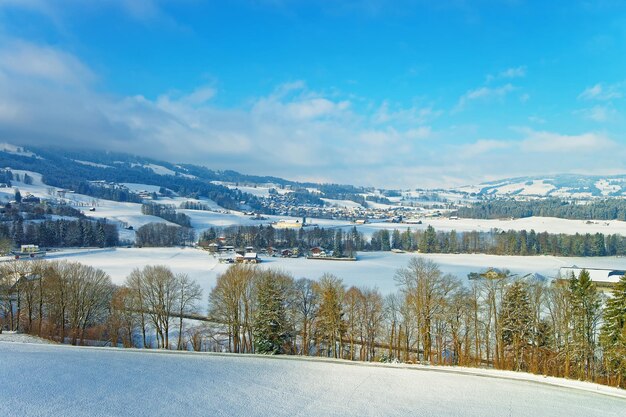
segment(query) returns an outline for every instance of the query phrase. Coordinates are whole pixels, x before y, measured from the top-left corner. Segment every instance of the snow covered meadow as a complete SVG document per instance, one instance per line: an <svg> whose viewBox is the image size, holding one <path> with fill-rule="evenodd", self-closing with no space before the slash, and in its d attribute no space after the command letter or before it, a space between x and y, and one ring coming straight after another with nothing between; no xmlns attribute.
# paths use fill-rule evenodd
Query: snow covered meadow
<svg viewBox="0 0 626 417"><path fill-rule="evenodd" d="M450 368L427 368L405 365L357 364L353 362L238 355L201 354L95 348L0 342L0 378L5 382L0 393L0 415L25 417L46 415L71 416L108 416L112 415L147 416L161 415L182 416L424 416L481 416L621 417L626 407L626 397L622 391L589 383L569 382L513 373L474 371Z"/></svg>
<svg viewBox="0 0 626 417"><path fill-rule="evenodd" d="M571 258L547 256L503 256L476 254L421 254L382 252L360 252L356 262L340 262L316 260L301 258L262 257L261 267L270 267L290 273L296 278L304 277L317 279L325 273L331 273L342 279L347 286L375 287L384 293L396 292L395 271L406 266L412 257L418 256L433 260L438 264L443 272L452 274L467 282L467 273L482 271L489 267L511 270L512 273L523 275L530 273L536 273L549 277L555 277L560 267L576 265L580 267L626 269L626 257L599 257ZM49 253L46 259L76 261L99 268L111 275L114 283L121 284L131 271L136 268L142 268L146 265L167 265L175 272L186 273L200 284L206 296L214 284L217 276L227 270L228 264L219 263L219 259L206 251L190 248L108 248L106 249L80 249L64 250Z"/></svg>

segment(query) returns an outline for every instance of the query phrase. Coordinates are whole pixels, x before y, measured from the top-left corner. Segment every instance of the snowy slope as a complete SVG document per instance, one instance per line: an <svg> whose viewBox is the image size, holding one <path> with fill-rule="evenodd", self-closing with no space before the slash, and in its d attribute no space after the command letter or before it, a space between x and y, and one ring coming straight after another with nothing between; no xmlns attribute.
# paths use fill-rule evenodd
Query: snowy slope
<svg viewBox="0 0 626 417"><path fill-rule="evenodd" d="M626 175L602 176L594 176L570 174L561 174L563 175L524 177L506 179L469 186L460 187L455 190L469 193L473 192L495 197L551 197L574 198L598 198L610 196L626 197Z"/></svg>
<svg viewBox="0 0 626 417"><path fill-rule="evenodd" d="M591 384L582 384L586 390L560 387L534 382L508 379L505 374L497 374L498 378L425 369L420 367L367 365L346 362L246 356L181 353L8 343L0 343L0 375L4 381L10 381L0 392L0 416L118 416L301 416L448 416L487 417L491 416L612 417L622 416L626 403L619 391ZM595 390L611 395L599 395Z"/></svg>

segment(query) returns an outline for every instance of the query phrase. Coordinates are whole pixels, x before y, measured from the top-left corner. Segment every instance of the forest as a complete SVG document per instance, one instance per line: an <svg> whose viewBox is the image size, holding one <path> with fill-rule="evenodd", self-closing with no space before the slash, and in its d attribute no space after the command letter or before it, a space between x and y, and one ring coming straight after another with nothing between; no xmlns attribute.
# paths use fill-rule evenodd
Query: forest
<svg viewBox="0 0 626 417"><path fill-rule="evenodd" d="M0 265L0 328L25 332L65 343L132 347L244 353L318 356L351 360L488 367L593 381L626 388L626 278L622 277L608 298L597 291L587 271L549 283L522 279L502 271L465 284L452 275L443 274L435 262L415 257L394 275L399 291L385 295L374 288L346 287L339 277L327 273L316 280L305 278L296 279L284 272L248 265L234 265L219 276L208 297L208 315L201 314L207 303L198 284L185 275L175 273L165 266L150 266L133 270L122 285L113 285L109 276L101 270L74 262L56 261L11 262Z"/></svg>
<svg viewBox="0 0 626 417"><path fill-rule="evenodd" d="M580 220L626 220L626 200L619 198L609 198L600 200L584 201L567 200L553 198L547 199L522 201L514 200L494 200L476 203L468 207L460 207L457 211L458 217L481 219L520 218L536 216Z"/></svg>
<svg viewBox="0 0 626 417"><path fill-rule="evenodd" d="M6 249L13 247L18 247L23 244L34 244L44 248L57 247L111 247L119 245L119 238L117 226L104 220L93 220L85 218L79 218L75 220L59 219L60 220L24 221L20 218L10 223L4 222L0 223L0 241L7 242Z"/></svg>

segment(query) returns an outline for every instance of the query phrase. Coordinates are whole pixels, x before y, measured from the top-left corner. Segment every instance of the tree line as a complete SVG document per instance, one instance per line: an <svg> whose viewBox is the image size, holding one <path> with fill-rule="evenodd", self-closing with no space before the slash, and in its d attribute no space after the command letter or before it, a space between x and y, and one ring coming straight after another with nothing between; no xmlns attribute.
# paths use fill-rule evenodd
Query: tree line
<svg viewBox="0 0 626 417"><path fill-rule="evenodd" d="M24 221L19 217L11 222L0 222L0 239L10 242L9 246L18 247L23 244L34 244L44 247L110 247L119 245L119 236L117 226L104 220L94 220L86 218L81 218L74 220L64 220Z"/></svg>
<svg viewBox="0 0 626 417"><path fill-rule="evenodd" d="M605 235L600 233L590 234L553 234L545 232L507 230L493 229L486 232L473 231L469 232L457 232L453 230L449 232L437 231L430 225L424 230L412 231L408 229L402 232L395 228L391 233L385 230L376 231L373 235L370 246L372 250L384 250L399 249L409 251L414 251L418 250L422 253L481 253L501 255L516 255L523 256L538 255L571 256L581 257L590 256L613 256L626 254L626 237L617 234Z"/></svg>
<svg viewBox="0 0 626 417"><path fill-rule="evenodd" d="M215 323L221 323L223 333L212 332L213 350L225 349L237 353L262 353L333 357L351 360L417 362L441 365L484 366L562 377L582 379L624 387L626 383L626 280L623 276L606 304L585 270L578 276L562 277L551 284L520 279L505 272L490 272L466 286L456 277L443 273L433 261L415 258L394 275L399 291L384 297L377 289L359 287L347 288L339 278L325 273L319 280L295 279L288 274L247 265L235 265L219 277L209 296L209 319Z"/></svg>
<svg viewBox="0 0 626 417"><path fill-rule="evenodd" d="M34 260L36 261L12 261L0 265L0 333L5 329L28 333L60 342L76 345L93 344L108 344L113 346L171 348L175 345L179 349L192 348L189 339L184 337L184 314L195 312L202 295L199 285L184 274L175 274L166 266L150 266L132 271L122 286L112 284L111 279L104 271L75 262ZM178 333L175 341L170 341L170 336L174 332Z"/></svg>
<svg viewBox="0 0 626 417"><path fill-rule="evenodd" d="M189 216L183 213L178 213L173 205L166 205L151 203L144 203L141 207L141 212L145 215L151 215L162 218L172 223L174 223L180 226L190 228L191 226L191 222Z"/></svg>
<svg viewBox="0 0 626 417"><path fill-rule="evenodd" d="M296 279L284 272L249 265L235 264L219 276L208 298L208 317L198 316L203 293L197 283L184 274L176 274L164 266L148 266L133 271L121 286L113 286L107 274L98 269L72 262L10 262L0 265L0 327L30 333L72 344L105 343L114 346L316 356L366 361L392 361L429 363L435 365L484 366L594 381L622 387L626 387L626 277L622 277L607 300L598 292L586 271L547 283L522 279L503 271L488 271L467 285L452 275L444 274L433 261L414 258L394 275L399 291L386 295L374 288L346 286L339 277L325 273L318 281L305 278ZM188 320L199 320L204 324L192 326Z"/></svg>
<svg viewBox="0 0 626 417"><path fill-rule="evenodd" d="M271 226L232 226L222 229L210 228L201 234L199 241L200 246L217 241L218 237L223 237L229 245L242 248L248 246L259 248L273 247L278 249L297 248L304 252L314 247L321 247L329 252L343 254L353 254L357 251L389 251L393 250L416 251L423 253L481 253L501 255L544 255L581 257L588 256L607 256L626 255L626 237L616 234L606 235L598 233L594 234L553 234L545 232L505 230L493 229L486 232L470 231L472 232L438 231L429 225L425 230L397 229L392 230L382 229L374 231L369 240L355 227L348 230L320 227L293 229L276 229Z"/></svg>
<svg viewBox="0 0 626 417"><path fill-rule="evenodd" d="M457 211L458 216L465 218L486 219L511 218L521 218L535 216L582 220L619 220L626 221L626 200L619 198L610 198L598 200L580 202L553 198L547 199L522 201L501 199L475 203L468 207L460 207Z"/></svg>
<svg viewBox="0 0 626 417"><path fill-rule="evenodd" d="M196 240L196 235L194 229L183 227L176 225L170 225L163 223L149 223L137 229L135 235L135 245L141 247L159 247L186 246L194 244Z"/></svg>

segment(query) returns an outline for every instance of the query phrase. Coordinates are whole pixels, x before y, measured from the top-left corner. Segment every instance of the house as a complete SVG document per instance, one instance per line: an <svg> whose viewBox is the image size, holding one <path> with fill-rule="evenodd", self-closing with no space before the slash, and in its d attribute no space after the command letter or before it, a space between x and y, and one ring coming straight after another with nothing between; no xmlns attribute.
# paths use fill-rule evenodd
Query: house
<svg viewBox="0 0 626 417"><path fill-rule="evenodd" d="M30 244L31 245L21 245L20 251L13 251L12 253L16 260L23 259L28 259L41 258L46 255L46 251L40 249L38 245L34 245Z"/></svg>
<svg viewBox="0 0 626 417"><path fill-rule="evenodd" d="M311 257L319 257L326 256L326 252L320 247L315 247L310 250Z"/></svg>
<svg viewBox="0 0 626 417"><path fill-rule="evenodd" d="M248 252L243 254L237 253L235 256L235 262L240 263L251 263L255 264L260 262L260 260L258 257L257 253L253 252Z"/></svg>
<svg viewBox="0 0 626 417"><path fill-rule="evenodd" d="M293 251L289 249L283 249L281 252L281 256L284 257L292 257L293 255Z"/></svg>
<svg viewBox="0 0 626 417"><path fill-rule="evenodd" d="M39 204L41 200L39 199L41 198L36 197L31 194L27 194L26 196L22 197L22 203L28 203Z"/></svg>
<svg viewBox="0 0 626 417"><path fill-rule="evenodd" d="M280 220L272 225L274 226L273 227L277 229L297 229L302 228L303 224L298 220Z"/></svg>
<svg viewBox="0 0 626 417"><path fill-rule="evenodd" d="M243 257L243 262L246 263L255 263L255 264L260 262L260 260L258 257L257 253L253 252L246 252Z"/></svg>
<svg viewBox="0 0 626 417"><path fill-rule="evenodd" d="M207 247L208 251L213 253L218 252L219 248L219 246L218 244L213 242L213 243L208 244Z"/></svg>

